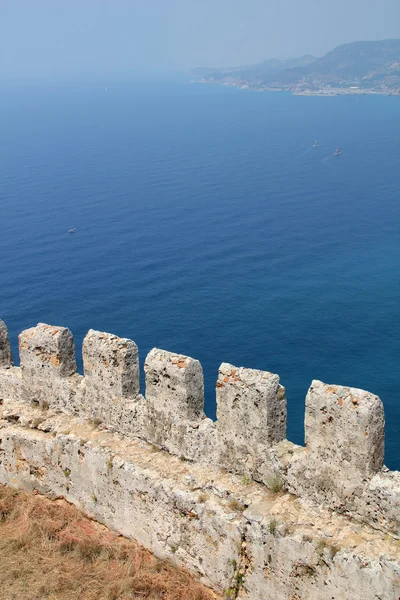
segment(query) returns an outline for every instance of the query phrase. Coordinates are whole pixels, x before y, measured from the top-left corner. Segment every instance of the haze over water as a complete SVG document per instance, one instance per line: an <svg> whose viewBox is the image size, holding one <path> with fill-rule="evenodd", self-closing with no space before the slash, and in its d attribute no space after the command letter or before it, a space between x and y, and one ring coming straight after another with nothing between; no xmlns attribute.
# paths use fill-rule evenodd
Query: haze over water
<svg viewBox="0 0 400 600"><path fill-rule="evenodd" d="M142 364L147 352L154 346L199 358L205 373L207 415L215 417L215 382L220 362L277 372L287 390L289 422L288 439L303 443L304 398L312 379L364 388L381 396L386 410L386 465L399 469L400 363L400 228L400 98L377 96L316 98L267 93L248 93L226 88L179 83L97 83L3 86L0 95L0 169L1 261L0 316L9 327L15 359L17 333L41 321L71 328L78 348L89 327L132 338L139 346ZM331 155L337 145L343 149L339 158ZM320 147L311 147L316 138Z"/></svg>

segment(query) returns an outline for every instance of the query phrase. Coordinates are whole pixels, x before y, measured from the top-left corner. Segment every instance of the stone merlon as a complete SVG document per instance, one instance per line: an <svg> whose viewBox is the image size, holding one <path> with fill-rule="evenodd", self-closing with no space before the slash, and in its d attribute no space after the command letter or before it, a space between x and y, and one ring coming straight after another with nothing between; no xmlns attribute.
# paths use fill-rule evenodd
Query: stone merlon
<svg viewBox="0 0 400 600"><path fill-rule="evenodd" d="M217 414L219 429L226 438L230 438L240 444L244 443L253 446L260 443L272 445L286 438L286 400L284 387L279 384L279 376L268 372L243 368L237 368L224 362L220 367L216 386L217 402Z"/></svg>
<svg viewBox="0 0 400 600"><path fill-rule="evenodd" d="M156 411L167 413L174 419L180 416L189 420L195 420L203 416L204 402L204 387L202 366L198 361L186 356L175 354L154 348L147 356L144 367L146 378L146 399Z"/></svg>
<svg viewBox="0 0 400 600"><path fill-rule="evenodd" d="M305 436L306 444L310 457L317 461L331 464L343 472L347 470L353 473L358 472L361 478L367 479L371 477L382 468L384 456L384 417L383 404L378 397L365 391L358 389L324 384L319 381L313 381L306 398Z"/></svg>
<svg viewBox="0 0 400 600"><path fill-rule="evenodd" d="M61 407L65 402L66 388L67 384L66 379L76 373L76 366L74 342L71 331L64 327L54 327L40 322L37 326L24 331L19 335L19 349L22 380L22 396L25 401Z"/></svg>
<svg viewBox="0 0 400 600"><path fill-rule="evenodd" d="M99 401L118 397L122 398L137 395L140 390L138 348L132 340L97 331L90 330L83 341L83 356L84 372L87 391L99 396Z"/></svg>

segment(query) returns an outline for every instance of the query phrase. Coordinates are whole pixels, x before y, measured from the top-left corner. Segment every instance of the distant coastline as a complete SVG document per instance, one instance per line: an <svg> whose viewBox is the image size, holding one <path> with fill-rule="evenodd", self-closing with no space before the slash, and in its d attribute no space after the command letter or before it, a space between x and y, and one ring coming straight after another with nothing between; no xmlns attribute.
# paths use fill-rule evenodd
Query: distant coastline
<svg viewBox="0 0 400 600"><path fill-rule="evenodd" d="M307 96L330 97L345 95L373 95L396 96L400 96L400 89L375 89L354 87L346 88L338 88L328 87L316 89L310 89L298 87L289 88L285 87L259 86L243 81L233 82L217 81L205 79L199 80L192 80L192 83L211 84L227 87L234 87L246 91L269 92L288 92L296 96Z"/></svg>
<svg viewBox="0 0 400 600"><path fill-rule="evenodd" d="M294 59L269 59L253 65L220 69L206 68L199 68L192 70L191 74L197 82L210 83L254 91L285 91L295 95L328 97L342 95L377 95L400 96L400 39L366 42L355 42L339 46L320 58L309 55Z"/></svg>

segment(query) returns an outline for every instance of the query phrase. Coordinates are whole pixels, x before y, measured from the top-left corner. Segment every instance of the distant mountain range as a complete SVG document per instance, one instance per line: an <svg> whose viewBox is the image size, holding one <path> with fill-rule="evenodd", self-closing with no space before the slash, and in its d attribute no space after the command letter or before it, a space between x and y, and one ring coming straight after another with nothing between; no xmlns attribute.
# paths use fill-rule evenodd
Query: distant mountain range
<svg viewBox="0 0 400 600"><path fill-rule="evenodd" d="M203 82L237 86L245 89L266 90L281 90L290 91L295 94L312 95L334 95L346 93L374 93L400 95L400 39L364 42L356 42L339 46L321 58L306 55L301 58L288 60L270 59L254 65L222 69L200 68L192 70L191 75Z"/></svg>

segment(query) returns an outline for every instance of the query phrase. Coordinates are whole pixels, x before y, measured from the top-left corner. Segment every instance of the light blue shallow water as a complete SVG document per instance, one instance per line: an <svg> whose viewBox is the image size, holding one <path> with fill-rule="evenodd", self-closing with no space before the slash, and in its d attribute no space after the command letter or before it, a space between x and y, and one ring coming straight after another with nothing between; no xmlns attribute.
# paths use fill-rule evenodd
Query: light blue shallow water
<svg viewBox="0 0 400 600"><path fill-rule="evenodd" d="M193 356L202 361L206 382L206 411L215 416L214 389L218 365L223 361L277 372L288 391L290 440L303 441L304 398L312 378L364 388L382 396L387 418L386 463L392 468L400 468L400 344L399 340L400 292L400 98L384 97L306 98L281 94L255 93L183 83L107 84L102 83L2 86L0 97L0 263L1 267L0 316L8 324L16 356L16 337L20 331L41 321L69 326L79 346L89 327L130 337L138 343L142 360L153 345ZM331 156L337 144L342 147L341 157ZM311 148L316 137L321 146ZM75 236L66 232L76 226Z"/></svg>

